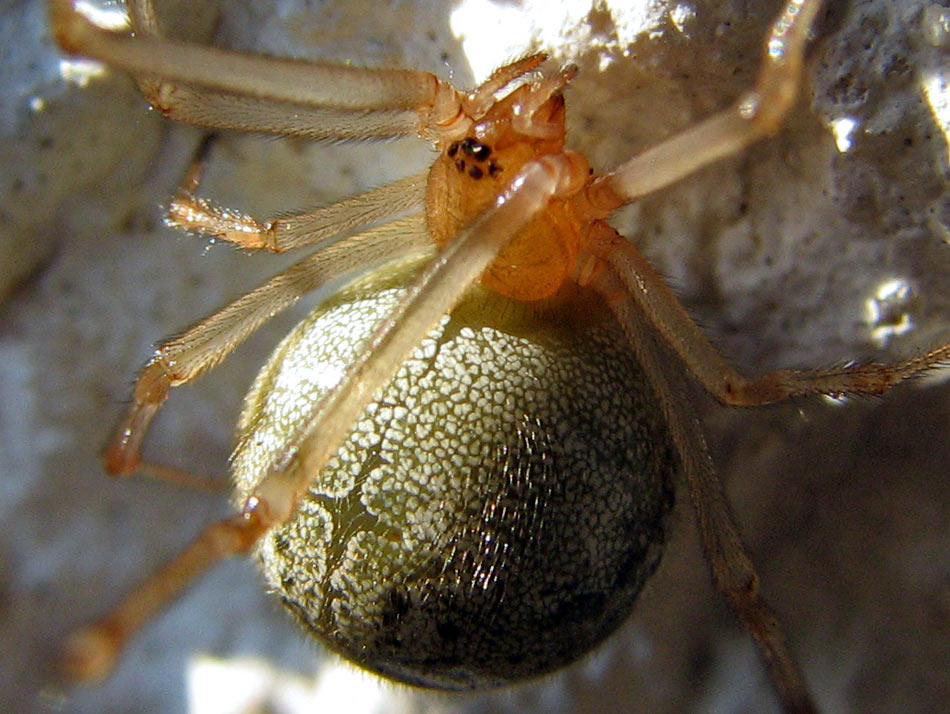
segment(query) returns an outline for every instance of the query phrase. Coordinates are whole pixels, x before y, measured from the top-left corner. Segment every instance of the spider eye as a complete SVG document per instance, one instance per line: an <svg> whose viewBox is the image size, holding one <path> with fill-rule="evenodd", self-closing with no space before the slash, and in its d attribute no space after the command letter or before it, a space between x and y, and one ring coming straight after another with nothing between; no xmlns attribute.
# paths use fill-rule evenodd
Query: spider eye
<svg viewBox="0 0 950 714"><path fill-rule="evenodd" d="M461 143L461 148L465 155L478 161L484 161L491 155L491 148L471 138L466 138Z"/></svg>

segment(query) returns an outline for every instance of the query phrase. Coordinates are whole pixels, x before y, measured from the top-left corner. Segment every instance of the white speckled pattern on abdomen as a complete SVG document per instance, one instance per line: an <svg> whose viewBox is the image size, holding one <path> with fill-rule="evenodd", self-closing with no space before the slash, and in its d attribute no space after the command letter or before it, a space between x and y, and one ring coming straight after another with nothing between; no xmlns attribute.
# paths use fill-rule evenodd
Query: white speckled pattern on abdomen
<svg viewBox="0 0 950 714"><path fill-rule="evenodd" d="M412 683L448 688L498 685L550 671L584 654L625 619L641 586L657 565L665 533L664 520L673 502L673 454L652 394L618 327L597 317L568 321L563 313L528 323L522 308L494 297L472 297L417 348L379 399L370 406L323 473L317 475L295 519L265 536L259 552L266 578L302 624L332 648L369 669ZM239 494L247 494L257 478L281 456L316 402L338 379L371 328L394 306L400 291L391 289L314 312L280 345L248 396L233 467Z"/></svg>

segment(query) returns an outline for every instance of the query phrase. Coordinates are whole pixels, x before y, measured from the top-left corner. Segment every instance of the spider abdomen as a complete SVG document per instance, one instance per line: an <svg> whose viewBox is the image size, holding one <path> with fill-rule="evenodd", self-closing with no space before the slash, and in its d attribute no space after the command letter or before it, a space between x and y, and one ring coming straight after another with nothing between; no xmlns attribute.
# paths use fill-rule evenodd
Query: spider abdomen
<svg viewBox="0 0 950 714"><path fill-rule="evenodd" d="M295 516L263 537L258 551L266 578L303 627L340 654L377 673L417 685L453 689L501 685L554 670L587 652L624 621L640 588L658 564L673 496L673 449L652 392L618 328L575 306L569 323L563 307L544 314L481 291L458 307L417 349L351 431L340 451L313 481ZM370 330L395 305L399 290L385 290L369 297L338 301L306 318L278 347L247 398L233 462L240 499L285 451L308 407L334 385Z"/></svg>

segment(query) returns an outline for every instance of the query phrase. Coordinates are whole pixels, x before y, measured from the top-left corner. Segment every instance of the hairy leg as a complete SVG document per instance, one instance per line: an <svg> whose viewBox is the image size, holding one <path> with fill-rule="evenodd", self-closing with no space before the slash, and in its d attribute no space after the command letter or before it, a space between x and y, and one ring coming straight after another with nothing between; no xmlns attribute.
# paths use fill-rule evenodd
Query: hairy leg
<svg viewBox="0 0 950 714"><path fill-rule="evenodd" d="M220 207L206 199L195 197L188 186L173 199L167 212L167 220L173 226L230 242L245 250L265 250L278 253L316 244L359 227L379 222L397 214L420 209L423 205L426 175L415 175L375 190L360 194L312 211L282 216L266 221L261 221L233 210Z"/></svg>
<svg viewBox="0 0 950 714"><path fill-rule="evenodd" d="M770 371L754 378L746 378L729 365L688 314L662 279L637 249L605 223L597 223L592 230L592 253L588 258L588 266L579 277L580 282L591 282L608 264L623 284L627 293L645 314L653 327L679 356L687 368L712 395L725 404L737 406L754 406L783 400L791 397L816 394L835 395L882 395L898 382L950 361L950 343L932 349L921 355L893 364L871 362L824 369Z"/></svg>
<svg viewBox="0 0 950 714"><path fill-rule="evenodd" d="M301 296L334 279L356 270L402 258L417 259L433 248L420 215L385 224L342 240L305 258L210 316L182 334L167 341L158 347L138 378L133 393L133 403L103 455L107 470L114 475L129 475L137 468L141 444L150 423L172 388L192 381L204 372L218 365L242 342L265 322L297 301Z"/></svg>
<svg viewBox="0 0 950 714"><path fill-rule="evenodd" d="M727 600L753 638L769 672L786 714L806 714L816 712L777 617L759 592L759 579L754 566L745 549L737 523L708 453L699 420L690 407L690 398L681 377L664 366L653 337L654 333L637 304L625 295L625 287L616 274L605 269L592 285L604 296L623 328L639 361L654 385L679 456L687 483L705 554L717 588Z"/></svg>
<svg viewBox="0 0 950 714"><path fill-rule="evenodd" d="M788 111L797 100L809 31L822 4L822 0L789 0L767 35L760 74L755 87L741 97L729 108L676 135L626 162L613 171L594 180L583 194L591 213L602 217L619 207L651 192L673 184L704 166L736 153L756 141L777 131Z"/></svg>
<svg viewBox="0 0 950 714"><path fill-rule="evenodd" d="M133 18L143 28L139 36L105 30L90 21L74 7L73 0L49 0L50 22L55 40L65 51L105 62L136 77L149 78L147 92L158 95L158 105L186 113L201 112L202 94L235 95L247 100L227 121L232 126L240 126L242 110L249 114L251 105L261 110L265 101L354 112L404 110L418 113L422 118L416 128L452 122L459 113L461 97L453 87L425 71L390 69L369 69L266 57L257 57L215 48L202 47L163 38L149 2L136 2ZM186 108L173 109L179 81L193 87L182 95ZM276 112L275 124L287 123L287 108Z"/></svg>

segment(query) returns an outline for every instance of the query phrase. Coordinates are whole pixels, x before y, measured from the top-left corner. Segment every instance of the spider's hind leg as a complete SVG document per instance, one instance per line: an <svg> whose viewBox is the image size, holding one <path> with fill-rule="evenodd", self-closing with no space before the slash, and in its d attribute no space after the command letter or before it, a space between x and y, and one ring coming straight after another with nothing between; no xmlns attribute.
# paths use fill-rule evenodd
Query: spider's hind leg
<svg viewBox="0 0 950 714"><path fill-rule="evenodd" d="M631 346L654 387L671 434L689 490L690 499L702 541L703 549L717 589L728 601L745 628L752 636L780 699L785 714L816 714L815 709L778 617L760 594L758 573L745 548L736 519L711 460L698 418L692 410L690 396L681 376L667 366L667 362L656 343L656 338L641 308L626 293L626 288L614 271L607 269L598 273L591 285L604 296L628 337Z"/></svg>

